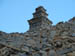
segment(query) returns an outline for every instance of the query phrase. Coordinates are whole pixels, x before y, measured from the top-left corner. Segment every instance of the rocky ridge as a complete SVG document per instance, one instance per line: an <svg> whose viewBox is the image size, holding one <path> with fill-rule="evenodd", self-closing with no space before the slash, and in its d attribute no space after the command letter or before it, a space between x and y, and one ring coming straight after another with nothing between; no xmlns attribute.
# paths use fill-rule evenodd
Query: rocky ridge
<svg viewBox="0 0 75 56"><path fill-rule="evenodd" d="M13 33L7 33L0 31L0 56L75 56L75 17L74 17L68 21L66 22L59 22L58 24L54 25L52 25L52 21L47 18L48 14L47 14L45 9L41 6L37 8L36 9L35 13L33 13L33 18L29 20L28 20L30 27L30 28L27 32L23 33L17 33L19 32Z"/></svg>

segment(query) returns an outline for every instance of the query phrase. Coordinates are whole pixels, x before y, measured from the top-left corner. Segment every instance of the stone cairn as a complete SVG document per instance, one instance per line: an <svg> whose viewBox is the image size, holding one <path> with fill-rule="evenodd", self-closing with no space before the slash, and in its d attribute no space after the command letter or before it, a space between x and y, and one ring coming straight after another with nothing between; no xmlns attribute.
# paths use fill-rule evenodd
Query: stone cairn
<svg viewBox="0 0 75 56"><path fill-rule="evenodd" d="M28 19L29 25L30 26L28 31L24 33L17 33L19 32L13 33L6 33L2 31L0 31L0 56L75 56L75 17L74 17L70 20L66 22L59 22L58 24L54 25L52 25L52 21L48 19L47 15L48 16L47 12L46 14L46 9L43 8L43 6L38 6L40 7L36 8L35 12L33 14L33 18L29 20Z"/></svg>

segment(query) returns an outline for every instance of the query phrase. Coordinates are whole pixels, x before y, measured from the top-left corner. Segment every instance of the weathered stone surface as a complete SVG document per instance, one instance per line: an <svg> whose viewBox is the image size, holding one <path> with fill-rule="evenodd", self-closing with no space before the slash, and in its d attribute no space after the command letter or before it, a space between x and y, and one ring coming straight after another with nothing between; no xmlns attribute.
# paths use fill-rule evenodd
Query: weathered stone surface
<svg viewBox="0 0 75 56"><path fill-rule="evenodd" d="M59 22L58 24L54 25L52 25L52 21L48 19L47 15L48 16L49 15L45 12L47 11L41 6L37 8L36 9L36 10L33 14L33 18L29 20L28 19L29 25L30 27L28 31L24 33L17 33L19 32L13 33L7 33L0 31L0 56L75 56L75 17L74 17L70 20L66 22Z"/></svg>
<svg viewBox="0 0 75 56"><path fill-rule="evenodd" d="M54 50L50 50L49 55L47 56L57 56L56 52Z"/></svg>

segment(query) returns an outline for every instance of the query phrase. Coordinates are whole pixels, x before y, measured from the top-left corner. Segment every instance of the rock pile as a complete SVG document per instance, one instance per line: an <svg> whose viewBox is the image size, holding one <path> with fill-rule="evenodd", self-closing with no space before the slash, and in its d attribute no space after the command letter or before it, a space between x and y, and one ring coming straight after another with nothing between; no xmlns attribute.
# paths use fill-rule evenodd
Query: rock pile
<svg viewBox="0 0 75 56"><path fill-rule="evenodd" d="M45 9L41 6L37 8L36 9L35 13L33 13L33 18L30 20L28 20L30 27L30 28L27 32L23 33L17 33L19 32L13 33L7 33L0 31L0 56L75 56L75 17L74 17L70 20L66 22L60 22L54 26L53 24L52 26L52 21L51 21L47 18L48 14L47 14Z"/></svg>

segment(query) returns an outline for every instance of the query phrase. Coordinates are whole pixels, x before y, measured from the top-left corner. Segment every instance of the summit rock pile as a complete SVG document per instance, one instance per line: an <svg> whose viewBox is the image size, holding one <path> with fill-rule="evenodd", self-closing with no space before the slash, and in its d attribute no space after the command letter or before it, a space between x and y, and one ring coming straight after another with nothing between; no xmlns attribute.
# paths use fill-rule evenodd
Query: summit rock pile
<svg viewBox="0 0 75 56"><path fill-rule="evenodd" d="M33 18L29 20L28 21L30 26L28 31L24 33L17 33L19 32L13 33L7 33L0 31L0 56L75 56L75 17L73 17L73 18L66 22L60 22L57 24L56 25L52 25L52 21L47 18L48 14L46 13L46 9L43 8L43 6L38 6L40 7L36 8L35 12L33 14Z"/></svg>

